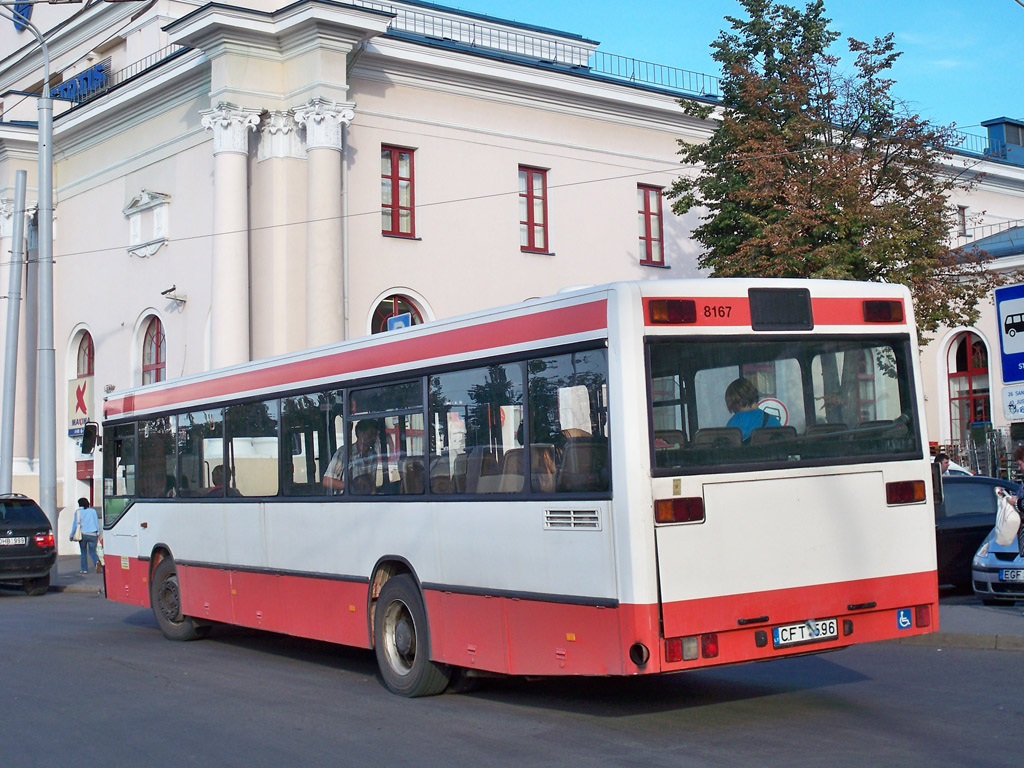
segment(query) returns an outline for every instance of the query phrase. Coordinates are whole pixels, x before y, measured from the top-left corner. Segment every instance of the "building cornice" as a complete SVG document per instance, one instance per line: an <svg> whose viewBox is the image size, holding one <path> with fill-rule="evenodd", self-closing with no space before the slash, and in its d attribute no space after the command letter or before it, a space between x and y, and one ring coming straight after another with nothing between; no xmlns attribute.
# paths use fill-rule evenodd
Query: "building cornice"
<svg viewBox="0 0 1024 768"><path fill-rule="evenodd" d="M211 54L232 43L291 55L292 47L305 45L311 35L319 39L332 40L349 50L370 38L384 33L393 15L380 11L318 0L307 0L271 13L211 2L164 27L172 42L205 50Z"/></svg>
<svg viewBox="0 0 1024 768"><path fill-rule="evenodd" d="M689 139L706 140L714 131L717 123L686 115L679 105L677 96L599 78L587 78L553 68L524 66L521 62L466 54L460 51L441 49L386 37L370 42L349 77L432 90L514 105L518 105L630 124L641 122L647 127L671 131L685 131Z"/></svg>

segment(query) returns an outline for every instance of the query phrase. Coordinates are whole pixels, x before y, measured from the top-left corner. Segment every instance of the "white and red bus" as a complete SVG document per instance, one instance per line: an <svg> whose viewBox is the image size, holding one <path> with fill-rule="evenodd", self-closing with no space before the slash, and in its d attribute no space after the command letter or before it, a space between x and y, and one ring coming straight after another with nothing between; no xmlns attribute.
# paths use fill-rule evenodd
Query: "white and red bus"
<svg viewBox="0 0 1024 768"><path fill-rule="evenodd" d="M107 397L104 409L104 532L107 596L116 601L150 606L169 639L192 640L222 622L376 650L384 683L403 696L439 693L455 674L642 675L777 658L934 631L938 622L934 524L916 345L909 293L900 286L848 282L702 279L622 283L591 288L161 383ZM725 403L739 379L748 398Z"/></svg>

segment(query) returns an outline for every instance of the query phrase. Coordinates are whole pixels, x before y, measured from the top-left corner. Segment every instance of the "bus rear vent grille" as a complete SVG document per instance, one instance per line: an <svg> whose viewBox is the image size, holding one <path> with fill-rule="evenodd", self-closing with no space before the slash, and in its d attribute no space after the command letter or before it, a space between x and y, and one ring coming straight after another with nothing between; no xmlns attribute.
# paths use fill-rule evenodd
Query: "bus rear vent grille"
<svg viewBox="0 0 1024 768"><path fill-rule="evenodd" d="M551 530L573 530L577 529L596 530L601 530L600 518L597 510L549 510L545 511L545 528Z"/></svg>

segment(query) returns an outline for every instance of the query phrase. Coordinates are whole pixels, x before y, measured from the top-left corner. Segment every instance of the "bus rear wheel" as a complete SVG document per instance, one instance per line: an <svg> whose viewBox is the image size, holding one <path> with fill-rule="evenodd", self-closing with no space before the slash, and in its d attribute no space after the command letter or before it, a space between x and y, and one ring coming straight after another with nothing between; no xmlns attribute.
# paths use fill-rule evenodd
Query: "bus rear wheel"
<svg viewBox="0 0 1024 768"><path fill-rule="evenodd" d="M452 673L448 666L432 662L429 658L429 646L425 608L416 584L409 574L400 574L389 579L382 587L374 611L374 631L375 651L379 667L386 686L394 693L408 697L428 696L443 693L449 682Z"/></svg>
<svg viewBox="0 0 1024 768"><path fill-rule="evenodd" d="M150 591L152 609L159 628L168 639L178 641L188 641L206 637L211 627L181 613L181 598L176 566L172 558L166 556L158 564L153 574Z"/></svg>

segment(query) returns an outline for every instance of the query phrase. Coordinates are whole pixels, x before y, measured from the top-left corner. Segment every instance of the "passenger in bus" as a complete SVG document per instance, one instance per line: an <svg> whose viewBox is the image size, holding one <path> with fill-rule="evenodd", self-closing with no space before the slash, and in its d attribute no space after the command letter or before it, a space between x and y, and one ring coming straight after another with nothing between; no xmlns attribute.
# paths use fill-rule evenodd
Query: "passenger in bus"
<svg viewBox="0 0 1024 768"><path fill-rule="evenodd" d="M377 463L377 445L378 427L376 422L370 419L362 419L355 424L355 441L352 458L349 464L349 473L353 483L352 493L366 494L374 492ZM344 488L345 446L340 446L332 457L324 474L322 485L335 493L341 493ZM369 483L356 481L359 477L368 477Z"/></svg>
<svg viewBox="0 0 1024 768"><path fill-rule="evenodd" d="M220 497L225 495L225 471L223 465L216 465L211 472L211 478L213 485L206 491L206 496L211 497ZM226 489L226 495L236 497L240 495L237 488L230 487Z"/></svg>
<svg viewBox="0 0 1024 768"><path fill-rule="evenodd" d="M754 429L772 426L782 426L778 418L761 410L758 406L758 393L756 388L748 379L741 377L733 381L727 388L725 394L725 404L732 415L727 423L728 427L736 427L741 430L743 442L748 442Z"/></svg>
<svg viewBox="0 0 1024 768"><path fill-rule="evenodd" d="M223 465L216 465L213 469L211 475L212 485L207 489L206 496L224 496L224 470Z"/></svg>

